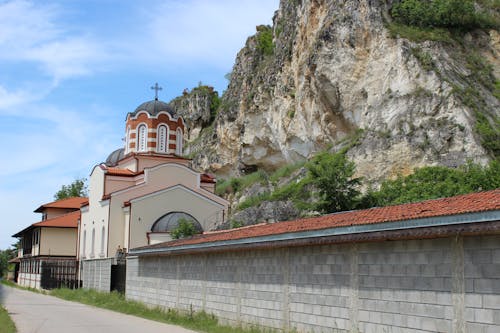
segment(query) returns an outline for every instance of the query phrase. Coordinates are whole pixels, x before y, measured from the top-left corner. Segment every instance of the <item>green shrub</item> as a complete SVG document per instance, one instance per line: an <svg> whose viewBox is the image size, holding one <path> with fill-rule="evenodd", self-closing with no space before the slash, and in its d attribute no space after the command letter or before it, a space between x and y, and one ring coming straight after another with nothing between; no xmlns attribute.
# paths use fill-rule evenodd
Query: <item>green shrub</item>
<svg viewBox="0 0 500 333"><path fill-rule="evenodd" d="M190 221L184 218L179 219L179 223L178 227L173 230L172 230L170 234L173 239L177 239L190 237L198 233L192 221Z"/></svg>
<svg viewBox="0 0 500 333"><path fill-rule="evenodd" d="M411 48L411 52L414 57L418 60L422 67L423 68L428 71L435 69L435 65L431 54L422 50L420 47L413 47L415 48Z"/></svg>
<svg viewBox="0 0 500 333"><path fill-rule="evenodd" d="M406 177L400 176L394 180L387 180L383 182L379 191L369 191L362 200L365 204L364 208L370 205L375 206L383 206L413 202L452 196L474 192L494 189L500 187L500 161L494 160L484 167L470 162L460 168L451 168L440 166L425 167L418 169L412 174Z"/></svg>
<svg viewBox="0 0 500 333"><path fill-rule="evenodd" d="M257 50L259 50L263 55L268 56L273 54L274 52L273 34L272 28L268 25L259 25L257 28L257 36L256 34L257 42Z"/></svg>
<svg viewBox="0 0 500 333"><path fill-rule="evenodd" d="M314 205L316 210L325 213L329 213L347 210L350 210L356 207L357 200L360 194L358 188L361 182L361 178L353 178L355 170L355 166L354 162L348 160L344 152L333 154L327 152L323 152L318 154L309 162L306 165L310 182L317 190L317 200Z"/></svg>
<svg viewBox="0 0 500 333"><path fill-rule="evenodd" d="M476 129L481 138L481 143L484 148L493 153L496 157L500 157L500 118L495 116L492 121L494 125L492 125L485 115L480 112L476 112Z"/></svg>
<svg viewBox="0 0 500 333"><path fill-rule="evenodd" d="M402 24L424 28L440 27L447 28L456 28L466 30L471 30L477 28L484 28L491 27L491 23L486 13L477 11L472 0L404 0L392 6L391 14L395 21Z"/></svg>

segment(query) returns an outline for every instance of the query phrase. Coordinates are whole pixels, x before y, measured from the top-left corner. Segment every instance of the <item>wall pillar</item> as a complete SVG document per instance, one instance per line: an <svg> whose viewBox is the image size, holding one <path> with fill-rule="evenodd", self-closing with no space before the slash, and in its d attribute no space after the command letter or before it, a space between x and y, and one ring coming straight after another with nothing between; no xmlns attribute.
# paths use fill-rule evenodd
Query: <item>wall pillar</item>
<svg viewBox="0 0 500 333"><path fill-rule="evenodd" d="M464 254L463 237L458 235L452 238L451 242L452 256L452 293L453 315L453 332L457 333L461 333L465 332L465 323L464 319L465 307L465 288L464 265Z"/></svg>
<svg viewBox="0 0 500 333"><path fill-rule="evenodd" d="M290 270L290 262L289 247L282 249L282 261L283 287L282 285L283 293L282 314L283 328L285 332L290 331L290 307L289 292Z"/></svg>
<svg viewBox="0 0 500 333"><path fill-rule="evenodd" d="M358 245L354 242L350 247L350 296L349 319L351 327L350 332L355 333L359 332L358 320L359 302L359 256Z"/></svg>

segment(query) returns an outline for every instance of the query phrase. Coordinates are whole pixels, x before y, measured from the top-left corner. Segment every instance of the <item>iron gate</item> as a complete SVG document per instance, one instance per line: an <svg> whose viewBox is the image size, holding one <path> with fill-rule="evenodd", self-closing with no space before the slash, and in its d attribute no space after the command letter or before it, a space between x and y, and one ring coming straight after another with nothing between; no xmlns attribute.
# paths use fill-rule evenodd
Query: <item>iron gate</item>
<svg viewBox="0 0 500 333"><path fill-rule="evenodd" d="M123 294L125 293L126 275L126 264L124 263L120 263L119 261L119 263L115 265L111 265L111 291L116 291Z"/></svg>
<svg viewBox="0 0 500 333"><path fill-rule="evenodd" d="M80 288L80 282L77 278L77 272L78 266L76 260L52 260L48 261L41 261L41 279L40 283L42 289L52 289L64 287L72 289Z"/></svg>

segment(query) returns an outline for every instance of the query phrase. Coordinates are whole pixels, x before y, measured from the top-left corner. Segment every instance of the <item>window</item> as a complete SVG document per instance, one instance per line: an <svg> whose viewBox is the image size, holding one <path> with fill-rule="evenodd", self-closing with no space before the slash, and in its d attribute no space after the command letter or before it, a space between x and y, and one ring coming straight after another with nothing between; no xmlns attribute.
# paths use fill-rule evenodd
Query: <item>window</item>
<svg viewBox="0 0 500 333"><path fill-rule="evenodd" d="M38 229L34 231L34 245L38 245L39 243L40 233L40 229Z"/></svg>
<svg viewBox="0 0 500 333"><path fill-rule="evenodd" d="M92 229L91 247L91 251L90 256L93 257L94 257L94 253L95 241L95 228Z"/></svg>
<svg viewBox="0 0 500 333"><path fill-rule="evenodd" d="M103 256L104 256L104 252L105 238L105 228L103 225L101 232L101 240L100 255Z"/></svg>
<svg viewBox="0 0 500 333"><path fill-rule="evenodd" d="M191 215L187 213L183 212L170 212L157 219L153 225L151 229L152 232L170 232L176 229L179 225L182 220L190 222L194 227L197 233L202 233L203 229L200 223Z"/></svg>
<svg viewBox="0 0 500 333"><path fill-rule="evenodd" d="M146 125L142 124L137 128L137 151L138 151L142 152L147 150L147 129Z"/></svg>
<svg viewBox="0 0 500 333"><path fill-rule="evenodd" d="M183 147L182 148L183 142L183 136L182 131L179 127L176 132L176 154L180 156L182 155Z"/></svg>
<svg viewBox="0 0 500 333"><path fill-rule="evenodd" d="M85 257L86 255L86 230L84 230L83 237L82 252L82 257Z"/></svg>
<svg viewBox="0 0 500 333"><path fill-rule="evenodd" d="M130 142L130 127L128 127L126 132L125 145L125 154L128 154L129 152L130 146L129 148Z"/></svg>
<svg viewBox="0 0 500 333"><path fill-rule="evenodd" d="M158 127L157 134L157 152L164 153L168 153L168 137L169 133L168 129L165 125L161 125Z"/></svg>

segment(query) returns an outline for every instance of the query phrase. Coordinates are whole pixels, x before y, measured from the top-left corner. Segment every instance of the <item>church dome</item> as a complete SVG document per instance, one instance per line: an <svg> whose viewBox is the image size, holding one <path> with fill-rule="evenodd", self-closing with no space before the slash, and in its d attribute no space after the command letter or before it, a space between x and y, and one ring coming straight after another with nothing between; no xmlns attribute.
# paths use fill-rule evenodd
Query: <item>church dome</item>
<svg viewBox="0 0 500 333"><path fill-rule="evenodd" d="M105 162L106 166L111 167L116 166L121 159L123 159L124 155L124 148L121 148L117 149L111 153L110 153Z"/></svg>
<svg viewBox="0 0 500 333"><path fill-rule="evenodd" d="M179 227L180 221L184 220L192 223L197 233L202 233L203 229L201 225L194 217L187 213L183 212L171 212L159 218L153 225L151 231L154 232L171 232Z"/></svg>
<svg viewBox="0 0 500 333"><path fill-rule="evenodd" d="M176 115L176 114L175 110L167 103L157 99L146 102L145 102L140 105L136 108L134 112L129 113L129 115L133 116L137 115L140 111L144 111L148 112L151 116L155 116L159 114L160 112L165 111L163 112L168 112L172 117Z"/></svg>

